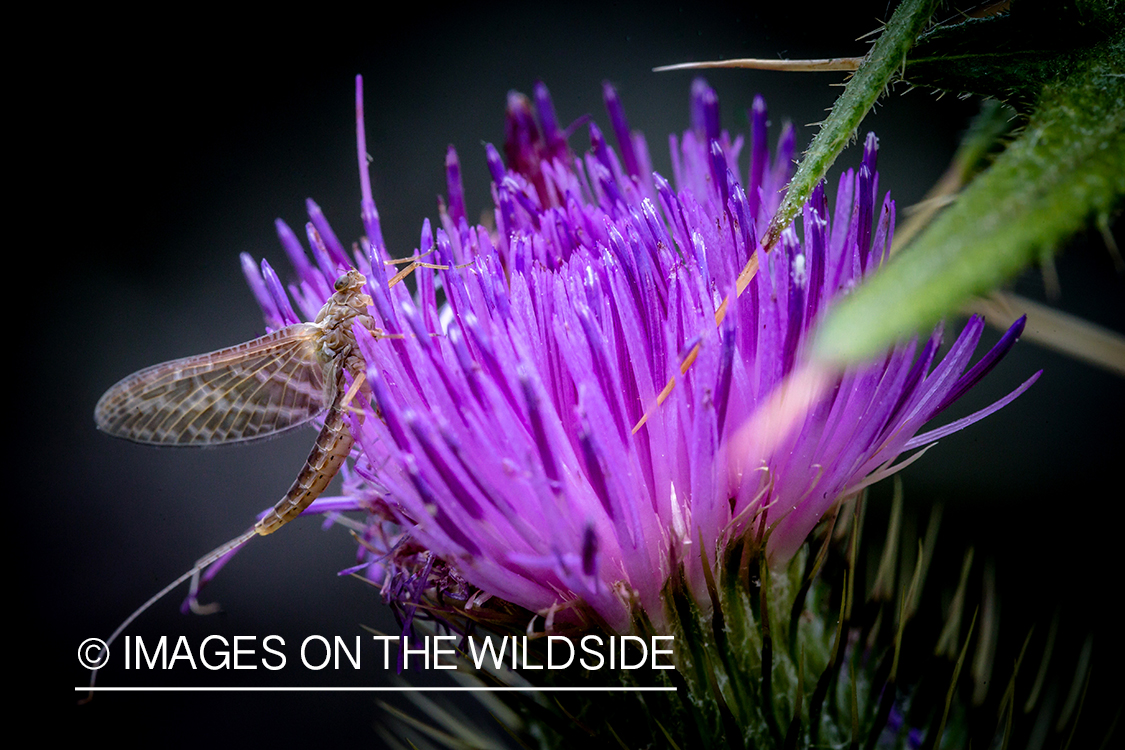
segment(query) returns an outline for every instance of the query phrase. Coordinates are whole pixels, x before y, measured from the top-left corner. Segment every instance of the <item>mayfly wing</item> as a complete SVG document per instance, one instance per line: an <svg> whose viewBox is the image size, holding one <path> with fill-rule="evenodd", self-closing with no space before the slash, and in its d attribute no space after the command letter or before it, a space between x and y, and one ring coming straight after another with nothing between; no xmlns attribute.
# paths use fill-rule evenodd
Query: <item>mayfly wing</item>
<svg viewBox="0 0 1125 750"><path fill-rule="evenodd" d="M96 405L95 420L101 431L137 442L160 445L199 446L254 440L303 424L324 412L335 399L336 380L317 356L322 328L314 323L295 324L239 345L209 353L158 364L128 376L108 390Z"/></svg>

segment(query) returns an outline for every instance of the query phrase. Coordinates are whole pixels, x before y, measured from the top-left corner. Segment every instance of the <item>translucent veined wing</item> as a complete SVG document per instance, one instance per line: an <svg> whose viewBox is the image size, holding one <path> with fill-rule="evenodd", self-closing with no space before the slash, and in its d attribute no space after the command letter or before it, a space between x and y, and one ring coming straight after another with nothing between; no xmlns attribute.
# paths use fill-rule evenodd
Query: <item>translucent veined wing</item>
<svg viewBox="0 0 1125 750"><path fill-rule="evenodd" d="M303 424L326 410L335 396L335 377L326 377L325 366L316 356L322 327L306 323L290 326L237 346L152 366L128 376L109 389L98 402L94 415L98 427L107 433L141 443L164 445L199 446L254 440Z"/></svg>

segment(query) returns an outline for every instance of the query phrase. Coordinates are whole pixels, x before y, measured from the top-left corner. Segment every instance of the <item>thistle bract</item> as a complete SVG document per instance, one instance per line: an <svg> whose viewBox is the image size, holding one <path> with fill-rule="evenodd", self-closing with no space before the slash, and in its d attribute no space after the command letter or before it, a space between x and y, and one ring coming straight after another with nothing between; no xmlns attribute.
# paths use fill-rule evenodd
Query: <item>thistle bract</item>
<svg viewBox="0 0 1125 750"><path fill-rule="evenodd" d="M343 504L371 512L361 567L393 599L405 604L431 595L471 606L491 596L547 618L548 627L592 623L623 634L642 616L658 631L667 627L666 585L681 577L698 606L710 607L705 578L730 546L754 535L774 568L787 564L825 513L871 481L894 471L897 457L999 409L1035 379L976 415L924 433L922 427L987 373L1018 338L1021 320L974 366L968 367L984 323L973 317L940 358L941 331L900 345L872 363L828 374L804 366L808 336L826 309L887 259L894 227L895 202L878 194L876 137L867 136L860 167L842 174L832 202L822 185L770 254L756 253L756 240L781 199L795 151L794 131L785 127L772 159L767 148L766 106L758 97L750 110L750 142L721 130L717 97L704 81L696 80L691 93L691 129L670 138L672 180L653 173L645 138L631 130L615 91L604 87L616 151L596 124L587 124L590 149L573 154L545 87L537 85L533 99L509 95L504 155L489 145L494 227L469 225L456 152L447 153L448 198L440 206L440 226L422 226L415 292L392 278L365 167L361 168L366 239L347 252L312 202L307 230L311 259L292 232L279 221L279 233L299 278L288 290L306 317L321 307L337 274L354 265L366 275L378 332L355 329L372 399L354 405L370 414L352 425L358 453ZM245 265L272 326L298 320L274 271ZM785 418L769 418L780 394L795 383L811 384L803 407Z"/></svg>

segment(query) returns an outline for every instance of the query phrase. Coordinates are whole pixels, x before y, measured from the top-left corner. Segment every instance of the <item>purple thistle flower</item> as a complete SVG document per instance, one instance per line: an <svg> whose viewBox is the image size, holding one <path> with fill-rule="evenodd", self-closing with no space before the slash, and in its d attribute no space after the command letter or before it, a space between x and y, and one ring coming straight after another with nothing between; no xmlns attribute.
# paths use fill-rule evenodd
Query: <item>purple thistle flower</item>
<svg viewBox="0 0 1125 750"><path fill-rule="evenodd" d="M801 234L792 226L753 272L757 236L780 201L794 155L795 135L786 127L772 161L766 148L766 105L758 96L751 111L750 163L740 159L744 138L720 130L718 100L704 81L692 84L692 129L670 139L674 185L653 173L644 136L631 131L615 91L606 84L605 97L619 151L589 122L590 151L572 154L544 86L536 85L535 107L522 95L509 95L504 166L496 149L488 145L496 229L467 224L458 157L451 147L446 159L449 195L437 229L424 222L418 252L440 269L418 268L416 295L401 284L388 288L387 257L365 167L361 94L357 85L365 239L350 257L312 202L307 226L311 263L294 233L279 221L279 236L299 275L288 291L306 317L320 308L340 270L352 263L367 276L375 321L389 337L356 328L375 413L353 423L358 458L345 486L352 505L373 514L360 562L390 598L415 603L428 588L472 606L493 596L561 622L589 614L614 631L627 632L638 606L658 629L664 624L663 587L681 569L697 601L708 607L702 558L713 568L726 546L770 528L767 552L774 566L788 561L834 504L903 466L894 459L994 412L1023 392L1038 376L980 413L923 434L922 427L987 373L1017 340L1021 319L979 363L966 370L984 325L973 317L939 361L940 327L926 340L903 343L872 363L829 374L803 365L810 332L828 307L887 259L894 227L894 201L878 197L877 140L867 136L861 167L841 175L833 210L821 185L804 210ZM243 263L272 328L296 317L272 269Z"/></svg>

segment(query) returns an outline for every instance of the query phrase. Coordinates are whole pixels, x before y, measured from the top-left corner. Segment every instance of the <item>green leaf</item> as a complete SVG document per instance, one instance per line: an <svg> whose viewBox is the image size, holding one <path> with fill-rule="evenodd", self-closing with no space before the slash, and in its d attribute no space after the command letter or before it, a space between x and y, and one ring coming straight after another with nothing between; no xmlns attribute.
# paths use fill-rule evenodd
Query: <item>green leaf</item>
<svg viewBox="0 0 1125 750"><path fill-rule="evenodd" d="M824 176L838 155L853 137L859 124L902 67L908 51L934 11L938 0L905 0L897 9L860 67L850 80L809 147L787 189L786 196L772 219L761 241L766 250L771 248L808 199L814 187Z"/></svg>
<svg viewBox="0 0 1125 750"><path fill-rule="evenodd" d="M1108 215L1125 198L1125 33L1087 50L1064 77L1044 87L1026 127L985 173L977 177L913 244L835 308L822 325L814 345L814 358L838 363L865 360L898 341L933 326L939 319L957 310L970 297L993 289L1045 253L1053 252L1093 217Z"/></svg>

